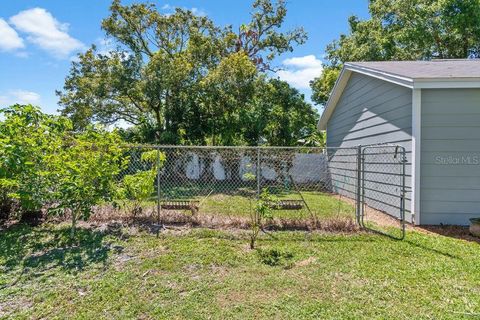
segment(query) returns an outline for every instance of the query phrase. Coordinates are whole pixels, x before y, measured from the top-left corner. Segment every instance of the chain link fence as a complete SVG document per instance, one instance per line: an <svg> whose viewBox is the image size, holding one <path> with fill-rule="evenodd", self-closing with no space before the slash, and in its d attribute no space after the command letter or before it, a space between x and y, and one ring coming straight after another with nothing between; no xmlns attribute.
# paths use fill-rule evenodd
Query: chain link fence
<svg viewBox="0 0 480 320"><path fill-rule="evenodd" d="M215 147L185 146L130 146L123 151L129 163L117 179L122 195L114 204L122 214L136 218L154 219L160 225L164 223L199 223L203 225L247 226L259 198L268 194L275 227L286 229L291 228L323 228L340 223L343 227L357 225L375 229L371 221L385 214L398 218L397 223L403 223L404 161L404 150L399 147L316 148L312 147Z"/></svg>

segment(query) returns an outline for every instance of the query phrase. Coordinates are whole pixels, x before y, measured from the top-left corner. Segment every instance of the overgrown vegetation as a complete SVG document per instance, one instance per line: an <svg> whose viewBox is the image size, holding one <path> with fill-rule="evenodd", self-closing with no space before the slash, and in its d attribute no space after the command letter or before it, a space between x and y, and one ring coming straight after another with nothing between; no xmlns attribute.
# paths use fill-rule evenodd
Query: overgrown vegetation
<svg viewBox="0 0 480 320"><path fill-rule="evenodd" d="M121 140L116 131L109 132L99 127L89 127L80 133L73 133L71 122L67 118L43 114L38 108L28 105L16 105L0 110L0 116L5 117L0 123L0 192L3 202L3 215L6 220L11 213L22 217L34 214L41 215L41 210L47 207L50 214L69 214L72 222L71 235L74 236L77 219L87 219L91 213L93 206L102 202L111 200L116 191L115 178L127 162L122 156ZM18 202L20 209L17 213L10 204Z"/></svg>

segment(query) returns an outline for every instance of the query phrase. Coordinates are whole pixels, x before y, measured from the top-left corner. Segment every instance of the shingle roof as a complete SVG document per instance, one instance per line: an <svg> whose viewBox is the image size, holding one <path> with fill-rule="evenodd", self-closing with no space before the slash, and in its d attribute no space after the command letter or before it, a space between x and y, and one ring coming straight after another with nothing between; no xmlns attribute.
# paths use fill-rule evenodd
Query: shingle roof
<svg viewBox="0 0 480 320"><path fill-rule="evenodd" d="M344 65L348 66L359 67L386 73L392 75L408 78L413 80L420 79L443 79L466 78L480 78L480 59L461 59L457 60L444 60L422 61L387 61L365 62L349 62Z"/></svg>

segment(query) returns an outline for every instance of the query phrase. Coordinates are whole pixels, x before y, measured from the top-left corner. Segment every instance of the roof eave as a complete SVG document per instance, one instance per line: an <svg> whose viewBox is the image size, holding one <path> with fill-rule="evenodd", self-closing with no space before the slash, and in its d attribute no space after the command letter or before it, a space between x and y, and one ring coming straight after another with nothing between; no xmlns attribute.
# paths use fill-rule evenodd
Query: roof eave
<svg viewBox="0 0 480 320"><path fill-rule="evenodd" d="M476 78L455 78L419 78L414 80L414 89L433 89L450 88L454 89L455 88L480 88L480 77Z"/></svg>
<svg viewBox="0 0 480 320"><path fill-rule="evenodd" d="M480 77L476 78L460 78L456 77L448 78L410 78L370 68L349 63L345 63L343 68L338 78L327 102L323 113L317 125L317 130L326 130L328 122L343 92L352 72L359 73L412 89L425 89L458 88L480 88Z"/></svg>
<svg viewBox="0 0 480 320"><path fill-rule="evenodd" d="M352 71L354 71L358 73L363 74L376 78L389 82L410 88L413 88L414 80L411 78L390 73L375 69L370 68L349 63L345 63L345 67Z"/></svg>

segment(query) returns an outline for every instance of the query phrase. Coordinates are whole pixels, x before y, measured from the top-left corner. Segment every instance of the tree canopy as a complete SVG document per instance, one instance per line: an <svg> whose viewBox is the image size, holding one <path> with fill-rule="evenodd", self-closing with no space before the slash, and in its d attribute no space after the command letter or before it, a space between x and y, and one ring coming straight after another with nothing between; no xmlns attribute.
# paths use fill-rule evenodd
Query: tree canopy
<svg viewBox="0 0 480 320"><path fill-rule="evenodd" d="M158 142L172 144L211 144L216 145L257 144L261 138L266 139L268 144L287 143L292 144L291 140L311 132L317 116L312 106L305 103L303 97L286 83L269 81L265 74L272 71L271 61L278 55L293 50L294 46L305 42L306 34L302 28L285 31L281 28L287 13L285 1L255 0L252 6L251 21L241 25L237 33L232 26L218 27L208 17L198 16L188 10L177 8L173 14L161 14L153 4L141 3L123 6L119 0L114 0L110 8L110 16L103 20L102 28L117 47L107 52L101 52L94 45L74 61L62 91L58 92L63 115L70 117L76 129L81 130L93 122L108 124L123 122L130 123L131 127L122 131L125 138L140 142ZM262 90L273 86L282 87L281 92L290 96L272 102L267 100L267 93ZM279 140L272 131L279 116L286 127L276 128L289 136ZM283 113L277 117L264 117L260 126L257 113L262 116ZM301 118L295 111L300 105L303 112Z"/></svg>
<svg viewBox="0 0 480 320"><path fill-rule="evenodd" d="M340 70L344 62L351 61L421 60L480 57L480 0L369 0L370 19L362 20L355 16L349 17L350 34L342 34L339 38L328 45L326 49L326 58L327 62L322 75L311 82L313 93L312 99L319 104L325 104Z"/></svg>

